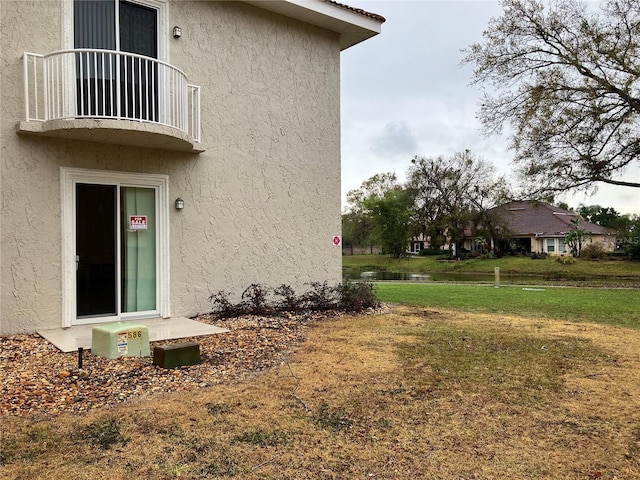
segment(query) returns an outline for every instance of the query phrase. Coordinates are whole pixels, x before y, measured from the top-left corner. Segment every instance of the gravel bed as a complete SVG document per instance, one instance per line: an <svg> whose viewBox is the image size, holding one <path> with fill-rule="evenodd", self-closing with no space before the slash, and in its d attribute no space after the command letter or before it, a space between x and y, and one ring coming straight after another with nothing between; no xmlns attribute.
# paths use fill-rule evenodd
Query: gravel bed
<svg viewBox="0 0 640 480"><path fill-rule="evenodd" d="M318 314L296 315L285 314L278 317L259 317L251 316L221 320L205 315L196 320L230 329L226 333L151 343L152 353L154 345L193 341L200 343L201 364L173 369L164 369L154 365L151 358L123 357L111 360L91 355L90 351L83 352L83 369L78 369L78 352L63 353L38 334L0 336L0 415L26 416L31 415L46 415L53 416L68 412L82 412L161 392L189 391L193 389L239 381L249 375L282 362L286 354L303 340L311 323L327 316Z"/></svg>

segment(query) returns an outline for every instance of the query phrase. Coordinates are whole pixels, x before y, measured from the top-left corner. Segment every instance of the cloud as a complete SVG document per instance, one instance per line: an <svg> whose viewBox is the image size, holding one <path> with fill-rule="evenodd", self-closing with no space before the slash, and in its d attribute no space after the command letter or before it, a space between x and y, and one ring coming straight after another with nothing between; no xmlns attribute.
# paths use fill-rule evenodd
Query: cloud
<svg viewBox="0 0 640 480"><path fill-rule="evenodd" d="M394 121L386 123L382 133L375 135L371 140L371 149L377 156L382 157L396 158L401 156L405 157L409 156L413 156L416 152L418 145L416 140L410 129L406 123L401 121Z"/></svg>

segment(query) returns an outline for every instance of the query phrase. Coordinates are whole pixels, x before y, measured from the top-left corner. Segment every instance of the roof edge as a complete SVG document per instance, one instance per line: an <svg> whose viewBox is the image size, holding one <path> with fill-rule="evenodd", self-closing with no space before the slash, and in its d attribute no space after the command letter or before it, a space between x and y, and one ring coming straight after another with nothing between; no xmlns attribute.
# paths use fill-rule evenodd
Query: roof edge
<svg viewBox="0 0 640 480"><path fill-rule="evenodd" d="M374 19L382 23L386 22L386 18L378 14L372 13L374 12L369 12L363 9L352 7L348 5L338 2L334 0L324 0L325 2L333 4L340 7L354 12Z"/></svg>
<svg viewBox="0 0 640 480"><path fill-rule="evenodd" d="M360 9L351 7L333 0L246 0L247 4L332 31L340 35L340 49L344 50L381 33L381 25L386 21L385 17Z"/></svg>

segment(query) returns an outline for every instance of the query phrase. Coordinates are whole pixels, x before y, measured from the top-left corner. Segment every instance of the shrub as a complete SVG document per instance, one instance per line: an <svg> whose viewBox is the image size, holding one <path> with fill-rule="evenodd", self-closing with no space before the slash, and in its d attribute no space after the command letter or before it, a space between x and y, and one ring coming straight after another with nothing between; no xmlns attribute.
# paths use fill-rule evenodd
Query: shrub
<svg viewBox="0 0 640 480"><path fill-rule="evenodd" d="M229 293L221 289L217 294L212 294L208 299L213 305L213 311L221 317L226 318L239 316L244 313L242 304L234 304L229 301Z"/></svg>
<svg viewBox="0 0 640 480"><path fill-rule="evenodd" d="M356 312L378 307L380 303L376 298L373 285L368 283L348 283L334 285L330 285L326 282L314 282L309 284L310 290L298 296L293 288L287 285L282 285L272 290L257 284L252 284L243 292L241 301L237 303L232 303L227 292L221 291L208 297L213 305L212 313L221 318L227 318L248 315L268 316L283 312L324 311L336 310L352 312ZM277 299L269 299L270 294L281 298Z"/></svg>
<svg viewBox="0 0 640 480"><path fill-rule="evenodd" d="M363 311L369 308L377 308L380 304L375 294L374 285L369 283L356 283L346 282L340 286L340 306L342 310L354 312L358 312Z"/></svg>
<svg viewBox="0 0 640 480"><path fill-rule="evenodd" d="M530 258L533 260L539 260L537 259L543 260L547 258L547 253L543 252L533 252L530 254Z"/></svg>
<svg viewBox="0 0 640 480"><path fill-rule="evenodd" d="M576 263L576 259L572 257L568 256L561 256L556 259L556 263L557 262L563 265L571 265Z"/></svg>
<svg viewBox="0 0 640 480"><path fill-rule="evenodd" d="M298 296L292 287L288 285L282 284L274 290L274 294L278 296L282 297L280 301L276 303L276 309L280 311L285 311L296 312L301 309L301 303L302 299Z"/></svg>
<svg viewBox="0 0 640 480"><path fill-rule="evenodd" d="M580 257L592 260L597 260L605 258L606 254L603 249L601 245L596 243L590 243L583 246L581 250Z"/></svg>
<svg viewBox="0 0 640 480"><path fill-rule="evenodd" d="M324 311L337 309L339 302L339 286L330 286L326 281L322 283L318 282L311 282L310 285L311 289L301 296L302 303L307 309L315 311Z"/></svg>
<svg viewBox="0 0 640 480"><path fill-rule="evenodd" d="M256 315L265 315L272 312L273 308L269 303L267 299L270 293L269 289L258 284L252 284L246 288L242 294L242 311Z"/></svg>
<svg viewBox="0 0 640 480"><path fill-rule="evenodd" d="M640 242L635 242L637 243L627 245L625 248L626 253L633 259L639 260L640 258Z"/></svg>
<svg viewBox="0 0 640 480"><path fill-rule="evenodd" d="M427 249L423 249L418 252L419 257L420 256L433 256L442 255L444 251L444 250L437 248L429 248Z"/></svg>
<svg viewBox="0 0 640 480"><path fill-rule="evenodd" d="M213 303L213 311L223 318L234 317L248 314L263 315L271 313L273 309L268 300L269 293L269 289L257 284L252 284L243 291L240 303L232 303L229 299L229 293L223 290L211 295L208 300Z"/></svg>

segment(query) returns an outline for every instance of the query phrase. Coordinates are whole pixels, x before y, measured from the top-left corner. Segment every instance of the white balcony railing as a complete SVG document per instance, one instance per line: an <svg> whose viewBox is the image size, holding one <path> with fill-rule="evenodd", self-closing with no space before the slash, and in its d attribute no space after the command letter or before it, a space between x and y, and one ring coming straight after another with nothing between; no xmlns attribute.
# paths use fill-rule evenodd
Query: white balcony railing
<svg viewBox="0 0 640 480"><path fill-rule="evenodd" d="M41 121L90 118L140 121L170 126L189 134L196 142L200 142L200 88L187 83L187 78L180 69L156 59L124 52L88 49L76 49L53 52L45 55L24 52L24 78L25 116L27 121Z"/></svg>

